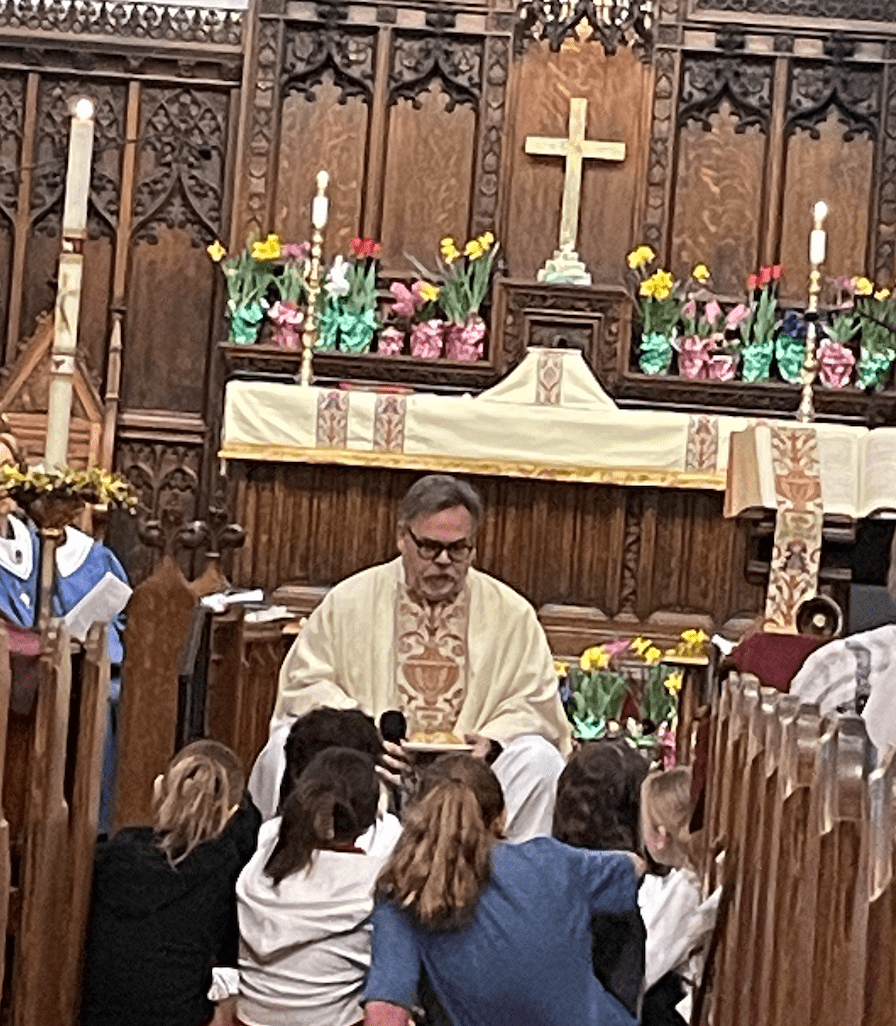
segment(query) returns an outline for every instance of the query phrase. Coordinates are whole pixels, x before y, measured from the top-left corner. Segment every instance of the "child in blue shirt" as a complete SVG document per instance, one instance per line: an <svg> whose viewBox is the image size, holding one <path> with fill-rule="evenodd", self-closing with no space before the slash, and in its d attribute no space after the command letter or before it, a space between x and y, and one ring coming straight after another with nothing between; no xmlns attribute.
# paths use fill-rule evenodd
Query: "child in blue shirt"
<svg viewBox="0 0 896 1026"><path fill-rule="evenodd" d="M601 912L623 912L637 909L637 879L643 863L630 853L581 851L544 836L516 845L500 844L505 806L499 782L484 762L463 754L439 759L424 778L420 800L407 816L404 832L379 881L380 900L374 914L372 961L366 989L366 1026L405 1026L408 1012L416 1003L422 969L454 1026L501 1026L516 1021L532 1026L568 1026L572 1023L630 1026L637 1022L594 976L591 959L591 916Z"/></svg>

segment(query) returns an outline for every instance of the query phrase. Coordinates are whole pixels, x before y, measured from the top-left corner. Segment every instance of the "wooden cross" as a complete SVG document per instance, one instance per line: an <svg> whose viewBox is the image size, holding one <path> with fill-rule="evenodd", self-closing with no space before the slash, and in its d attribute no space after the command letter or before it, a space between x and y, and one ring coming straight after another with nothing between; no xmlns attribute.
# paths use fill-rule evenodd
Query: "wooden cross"
<svg viewBox="0 0 896 1026"><path fill-rule="evenodd" d="M562 202L559 247L561 251L572 252L576 249L583 165L583 159L598 159L610 161L624 161L627 149L624 143L585 140L586 126L587 100L583 98L570 98L569 130L567 138L525 137L525 153L542 156L559 156L565 158L565 177Z"/></svg>

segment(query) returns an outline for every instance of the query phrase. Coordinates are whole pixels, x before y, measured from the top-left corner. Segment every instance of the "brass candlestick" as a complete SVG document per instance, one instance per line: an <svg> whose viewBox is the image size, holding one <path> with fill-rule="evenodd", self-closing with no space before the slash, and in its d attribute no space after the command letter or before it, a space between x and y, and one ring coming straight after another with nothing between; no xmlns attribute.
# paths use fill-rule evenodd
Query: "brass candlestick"
<svg viewBox="0 0 896 1026"><path fill-rule="evenodd" d="M299 383L303 386L310 386L313 380L312 363L314 346L317 339L317 304L321 289L321 267L323 240L323 231L326 227L328 216L328 200L326 196L326 190L328 183L328 173L322 170L317 174L317 191L312 204L312 231L310 256L305 276L307 299L307 305L303 328L302 341L303 349Z"/></svg>
<svg viewBox="0 0 896 1026"><path fill-rule="evenodd" d="M802 391L796 419L803 423L810 423L815 419L814 400L814 384L819 368L817 348L818 338L817 324L819 299L821 288L821 266L824 262L826 245L826 235L823 228L823 223L827 213L826 203L818 202L813 209L813 228L810 234L809 256L810 260L809 291L805 317L807 329L804 359L801 370Z"/></svg>

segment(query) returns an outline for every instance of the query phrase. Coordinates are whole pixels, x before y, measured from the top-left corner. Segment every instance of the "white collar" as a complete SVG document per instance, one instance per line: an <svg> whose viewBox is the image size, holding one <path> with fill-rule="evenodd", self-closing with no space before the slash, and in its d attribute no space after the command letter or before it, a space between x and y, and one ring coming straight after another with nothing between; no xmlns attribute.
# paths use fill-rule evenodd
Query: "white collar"
<svg viewBox="0 0 896 1026"><path fill-rule="evenodd" d="M34 547L31 534L27 526L15 516L11 515L6 519L12 530L13 538L0 538L0 566L21 580L25 580L31 575L34 557Z"/></svg>
<svg viewBox="0 0 896 1026"><path fill-rule="evenodd" d="M63 577L69 577L79 569L84 562L94 543L90 536L70 526L65 528L65 541L56 549L56 564L58 574Z"/></svg>

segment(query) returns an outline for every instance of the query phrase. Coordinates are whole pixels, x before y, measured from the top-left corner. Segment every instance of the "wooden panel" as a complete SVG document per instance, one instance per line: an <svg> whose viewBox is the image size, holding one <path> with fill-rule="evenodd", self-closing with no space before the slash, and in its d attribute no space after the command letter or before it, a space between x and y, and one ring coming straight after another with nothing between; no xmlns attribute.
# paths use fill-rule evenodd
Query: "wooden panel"
<svg viewBox="0 0 896 1026"><path fill-rule="evenodd" d="M412 254L429 266L434 266L440 238L448 234L465 240L468 232L476 133L476 113L468 106L460 103L450 111L451 98L435 83L411 100L399 100L390 110L384 197L382 238L384 246L383 260L389 269L412 271L404 253Z"/></svg>
<svg viewBox="0 0 896 1026"><path fill-rule="evenodd" d="M182 412L202 412L204 404L208 341L211 328L214 275L219 272L203 249L193 246L190 232L179 229L160 230L158 243L137 243L132 252L132 275L125 329L122 392L122 406L132 409L167 409Z"/></svg>
<svg viewBox="0 0 896 1026"><path fill-rule="evenodd" d="M824 274L832 276L865 274L868 268L869 201L874 165L874 143L867 136L859 136L847 141L836 110L832 110L825 121L818 126L819 139L814 139L809 132L799 132L789 139L787 150L786 197L782 234L781 259L784 270L782 297L805 303L808 279L808 235L812 225L812 207L819 199L827 202L830 209L827 221L828 245Z"/></svg>
<svg viewBox="0 0 896 1026"><path fill-rule="evenodd" d="M106 354L110 328L109 309L112 300L111 287L112 264L114 255L114 243L110 237L88 239L85 244L84 274L78 343L79 349L85 356L95 384L99 385L105 372Z"/></svg>
<svg viewBox="0 0 896 1026"><path fill-rule="evenodd" d="M601 46L567 39L558 55L550 52L547 44L532 44L519 63L515 83L515 110L509 144L511 157L509 217L507 221L505 254L513 277L532 277L557 246L564 171L562 159L527 156L523 150L526 135L557 137L567 135L570 96L588 99L587 130L588 139L623 142L628 148L623 164L585 160L580 218L579 253L591 271L595 282L621 284L625 255L639 234L639 198L642 190L648 140L647 116L653 79L652 71L624 47L608 59Z"/></svg>
<svg viewBox="0 0 896 1026"><path fill-rule="evenodd" d="M766 138L756 126L737 133L738 119L727 103L718 113L711 115L712 131L706 132L697 122L691 122L680 131L673 228L671 266L677 275L687 275L697 262L703 261L712 269L712 287L723 295L743 294L749 274L755 271L758 261L758 234L762 192L763 168L766 156Z"/></svg>
<svg viewBox="0 0 896 1026"><path fill-rule="evenodd" d="M735 522L722 519L722 496L710 493L563 484L520 479L477 477L474 482L484 498L486 513L477 546L477 564L527 596L538 607L548 603L597 608L608 617L637 614L643 621L660 609L707 615L720 625L735 612L751 613L761 607L761 590L743 582L744 541ZM359 569L394 557L396 512L402 494L418 475L414 472L333 467L230 462L234 517L247 529L246 544L235 558L234 583L272 589L286 582L328 587Z"/></svg>
<svg viewBox="0 0 896 1026"><path fill-rule="evenodd" d="M274 227L285 240L304 240L310 236L310 208L318 170L325 169L330 173L330 217L326 237L327 254L347 251L349 238L359 234L368 118L368 106L360 97L342 97L341 90L333 83L332 75L328 75L315 91L313 103L303 93L294 93L284 98L282 113Z"/></svg>

